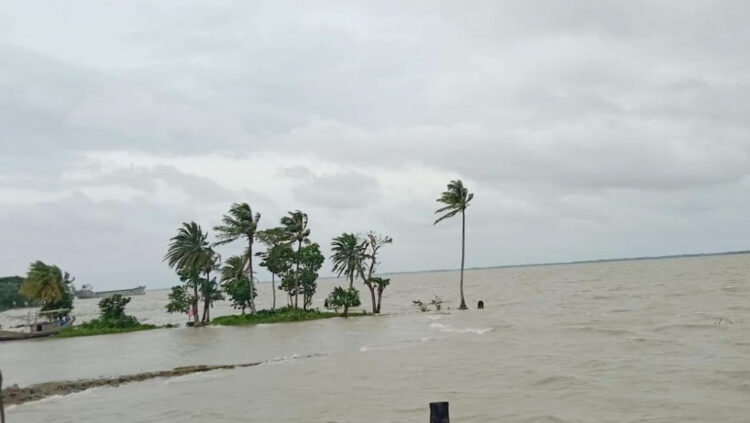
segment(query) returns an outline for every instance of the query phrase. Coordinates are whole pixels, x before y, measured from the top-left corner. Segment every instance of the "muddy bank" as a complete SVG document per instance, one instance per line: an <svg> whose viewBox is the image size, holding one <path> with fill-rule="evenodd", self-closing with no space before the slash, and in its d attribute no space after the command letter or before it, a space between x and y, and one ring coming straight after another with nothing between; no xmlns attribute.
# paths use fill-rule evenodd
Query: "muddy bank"
<svg viewBox="0 0 750 423"><path fill-rule="evenodd" d="M159 378L165 378L181 376L189 374L224 369L232 369L256 366L264 362L254 362L249 363L222 365L200 365L179 367L169 370L133 374L108 378L84 379L72 381L49 382L23 387L15 385L5 387L2 392L5 406L40 400L47 397L58 395L65 395L97 387L108 386L114 387L123 384Z"/></svg>

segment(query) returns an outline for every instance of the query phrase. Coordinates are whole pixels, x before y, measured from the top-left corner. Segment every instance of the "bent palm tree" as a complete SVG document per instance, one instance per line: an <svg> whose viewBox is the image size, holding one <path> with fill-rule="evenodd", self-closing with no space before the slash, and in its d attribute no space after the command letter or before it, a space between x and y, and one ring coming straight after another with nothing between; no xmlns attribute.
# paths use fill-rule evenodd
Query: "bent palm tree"
<svg viewBox="0 0 750 423"><path fill-rule="evenodd" d="M353 282L355 275L364 276L363 262L365 258L366 243L362 241L353 233L343 233L333 239L331 245L332 252L333 270L339 277L343 274L349 278L349 289L353 289ZM348 305L345 305L344 315L348 315Z"/></svg>
<svg viewBox="0 0 750 423"><path fill-rule="evenodd" d="M74 278L70 277L69 273L61 271L60 268L54 265L48 265L39 260L31 264L26 278L18 291L23 295L41 303L44 307L61 302L69 289L69 285L73 282Z"/></svg>
<svg viewBox="0 0 750 423"><path fill-rule="evenodd" d="M227 214L222 217L223 225L215 226L214 230L218 232L219 241L214 245L220 245L232 242L243 237L247 240L248 247L245 256L247 259L247 273L250 281L249 292L251 313L255 313L255 306L254 299L252 295L254 283L253 266L252 258L253 256L253 244L259 221L261 217L259 213L253 214L251 207L246 203L234 203Z"/></svg>
<svg viewBox="0 0 750 423"><path fill-rule="evenodd" d="M198 274L209 269L216 258L215 252L211 248L207 240L208 234L203 232L201 226L194 222L184 223L178 230L178 234L171 238L167 253L164 258L168 265L183 274ZM198 283L192 280L193 290L192 308L193 312L194 322L198 324Z"/></svg>
<svg viewBox="0 0 750 423"><path fill-rule="evenodd" d="M289 212L287 216L282 217L280 222L284 229L287 241L291 244L297 243L297 247L295 261L295 293L294 308L298 309L298 301L300 282L300 275L299 271L300 261L300 252L303 245L310 244L309 236L311 231L307 228L308 222L308 215L299 210L293 212Z"/></svg>
<svg viewBox="0 0 750 423"><path fill-rule="evenodd" d="M436 214L443 214L433 223L436 224L444 220L455 216L460 212L462 219L462 244L460 280L460 305L459 309L463 310L467 309L464 296L463 286L463 282L465 255L465 211L473 197L473 193L469 193L468 189L464 186L461 180L453 180L447 185L447 189L437 201L446 205L435 211Z"/></svg>

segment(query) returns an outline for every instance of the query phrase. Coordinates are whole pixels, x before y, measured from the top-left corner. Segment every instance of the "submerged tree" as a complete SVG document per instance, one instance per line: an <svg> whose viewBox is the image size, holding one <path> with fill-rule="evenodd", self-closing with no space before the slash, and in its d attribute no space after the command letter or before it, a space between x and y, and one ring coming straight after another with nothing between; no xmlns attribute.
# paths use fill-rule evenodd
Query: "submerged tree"
<svg viewBox="0 0 750 423"><path fill-rule="evenodd" d="M331 244L331 248L333 253L331 257L333 264L333 271L339 278L342 274L349 279L348 295L358 294L353 285L354 278L359 275L363 275L363 262L365 258L366 245L354 233L342 233L341 235L334 237ZM351 301L343 303L344 309L344 315L347 316Z"/></svg>
<svg viewBox="0 0 750 423"><path fill-rule="evenodd" d="M42 305L42 311L62 309L67 310L59 314L66 314L72 307L74 295L74 289L72 283L75 278L72 278L68 272L64 272L58 267L54 265L48 265L39 260L31 264L27 275L20 288L19 292L30 299L37 302Z"/></svg>
<svg viewBox="0 0 750 423"><path fill-rule="evenodd" d="M237 309L241 309L243 316L246 309L252 304L252 300L257 294L254 286L252 286L248 277L245 271L246 267L246 257L240 256L231 256L225 261L221 271L221 277L222 287L232 301L232 306Z"/></svg>
<svg viewBox="0 0 750 423"><path fill-rule="evenodd" d="M294 308L298 309L298 300L300 288L300 252L304 245L311 244L309 239L310 231L307 227L308 223L308 215L299 210L292 212L290 211L287 216L282 217L281 224L284 229L286 239L289 243L297 246L295 252L297 253L294 258Z"/></svg>
<svg viewBox="0 0 750 423"><path fill-rule="evenodd" d="M435 220L434 225L444 220L455 216L460 213L462 220L461 257L460 286L460 304L459 309L466 310L467 308L464 296L463 283L465 255L465 211L473 197L473 193L470 193L460 180L453 180L447 186L447 190L443 192L441 197L436 200L445 205L434 212L441 215Z"/></svg>
<svg viewBox="0 0 750 423"><path fill-rule="evenodd" d="M355 288L351 288L345 289L341 287L335 287L327 299L327 303L331 307L337 309L343 307L344 309L342 316L344 317L348 317L349 308L361 305L361 303L358 292Z"/></svg>
<svg viewBox="0 0 750 423"><path fill-rule="evenodd" d="M376 278L375 275L376 268L379 263L378 258L379 251L384 245L389 244L393 241L391 237L378 234L374 232L370 231L366 236L364 243L365 247L364 257L363 261L367 271L361 273L364 283L370 291L372 304L372 313L380 313L380 304L382 297L382 293L389 283L390 279ZM376 290L377 292L377 300L376 297Z"/></svg>
<svg viewBox="0 0 750 423"><path fill-rule="evenodd" d="M248 295L250 299L250 307L251 313L255 313L254 291L253 256L253 245L259 222L261 215L258 213L253 214L251 207L246 203L234 203L227 214L222 217L223 225L215 226L214 230L218 232L219 241L215 245L220 245L232 242L240 238L244 238L247 242L246 259L247 270L246 271L249 282Z"/></svg>
<svg viewBox="0 0 750 423"><path fill-rule="evenodd" d="M207 240L208 234L203 232L201 226L194 222L182 224L175 236L171 238L167 253L164 258L170 267L176 270L182 282L193 291L189 299L191 304L194 323L198 324L198 305L200 297L199 291L201 287L201 273L209 274L216 262L216 255Z"/></svg>
<svg viewBox="0 0 750 423"><path fill-rule="evenodd" d="M277 227L257 232L256 238L267 247L266 251L256 253L261 259L260 266L265 267L271 275L272 279L272 310L276 309L276 290L275 279L277 275L281 275L289 270L289 266L290 258L293 253L292 247L286 242L287 236L283 227Z"/></svg>

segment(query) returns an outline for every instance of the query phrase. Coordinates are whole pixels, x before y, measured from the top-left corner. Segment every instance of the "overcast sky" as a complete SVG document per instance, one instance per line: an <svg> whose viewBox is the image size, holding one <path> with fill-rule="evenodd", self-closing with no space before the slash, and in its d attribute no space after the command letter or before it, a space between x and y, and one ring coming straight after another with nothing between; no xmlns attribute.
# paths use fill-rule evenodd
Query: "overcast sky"
<svg viewBox="0 0 750 423"><path fill-rule="evenodd" d="M273 227L288 210L301 209L309 213L312 238L327 251L331 237L342 232L380 231L396 240L383 256L382 271L455 268L460 264L460 220L450 220L433 227L435 200L450 179L461 178L476 195L467 215L467 267L743 249L750 247L750 6L744 1L583 1L397 2L105 1L1 1L0 23L0 274L22 274L36 258L59 265L98 290L146 283L150 288L170 286L176 279L162 260L168 241L182 222L194 220L209 229L234 202L247 202L262 214L261 227ZM238 244L221 250L224 255L242 251Z"/></svg>

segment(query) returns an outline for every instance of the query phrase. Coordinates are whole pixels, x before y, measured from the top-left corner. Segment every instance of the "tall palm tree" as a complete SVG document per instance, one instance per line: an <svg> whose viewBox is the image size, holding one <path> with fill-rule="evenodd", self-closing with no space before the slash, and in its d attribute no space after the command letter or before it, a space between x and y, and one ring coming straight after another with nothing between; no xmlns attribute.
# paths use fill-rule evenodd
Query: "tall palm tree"
<svg viewBox="0 0 750 423"><path fill-rule="evenodd" d="M260 265L266 267L271 274L272 278L272 310L275 310L276 301L275 282L275 278L277 267L274 259L279 248L285 242L287 238L283 227L277 227L257 232L256 236L259 241L267 246L267 251L257 253L257 255L261 257L262 261Z"/></svg>
<svg viewBox="0 0 750 423"><path fill-rule="evenodd" d="M216 254L211 248L210 244L207 240L209 234L203 232L201 226L194 222L184 223L179 229L177 235L171 238L167 253L164 258L168 265L184 275L193 274L197 275L208 270L216 258ZM192 303L194 322L198 324L198 283L192 280L193 290L193 299Z"/></svg>
<svg viewBox="0 0 750 423"><path fill-rule="evenodd" d="M460 212L462 220L462 244L461 261L460 284L460 305L459 309L463 310L467 309L464 296L463 284L464 278L465 248L465 211L473 197L473 193L469 193L468 189L463 184L461 180L453 180L447 186L447 190L443 192L441 197L436 200L445 205L434 212L442 215L433 223L436 224L444 220L455 216Z"/></svg>
<svg viewBox="0 0 750 423"><path fill-rule="evenodd" d="M331 247L333 253L331 257L333 264L333 272L336 272L338 276L344 275L349 278L349 289L353 289L353 283L355 276L362 276L364 272L363 263L365 259L366 249L366 243L362 241L353 233L343 233L332 240ZM348 306L345 306L344 315L348 315Z"/></svg>
<svg viewBox="0 0 750 423"><path fill-rule="evenodd" d="M297 243L297 247L295 261L295 293L294 308L298 309L298 301L300 282L299 265L300 267L300 259L299 255L303 245L310 244L309 236L311 231L307 228L308 222L308 215L299 210L292 212L290 211L287 216L282 217L281 223L288 242L291 244Z"/></svg>
<svg viewBox="0 0 750 423"><path fill-rule="evenodd" d="M26 278L18 291L23 295L41 303L44 307L61 302L70 288L70 285L74 279L70 277L69 273L61 271L60 268L54 265L48 265L40 261L36 261L31 264Z"/></svg>
<svg viewBox="0 0 750 423"><path fill-rule="evenodd" d="M253 214L251 207L246 203L234 203L231 207L228 213L224 215L222 219L223 225L215 226L214 230L218 232L219 241L214 245L220 245L235 241L240 238L245 238L248 246L245 255L247 259L247 273L250 281L249 292L251 313L255 314L255 303L252 294L254 290L254 283L253 264L252 260L253 254L253 244L258 225L261 215L258 213Z"/></svg>

